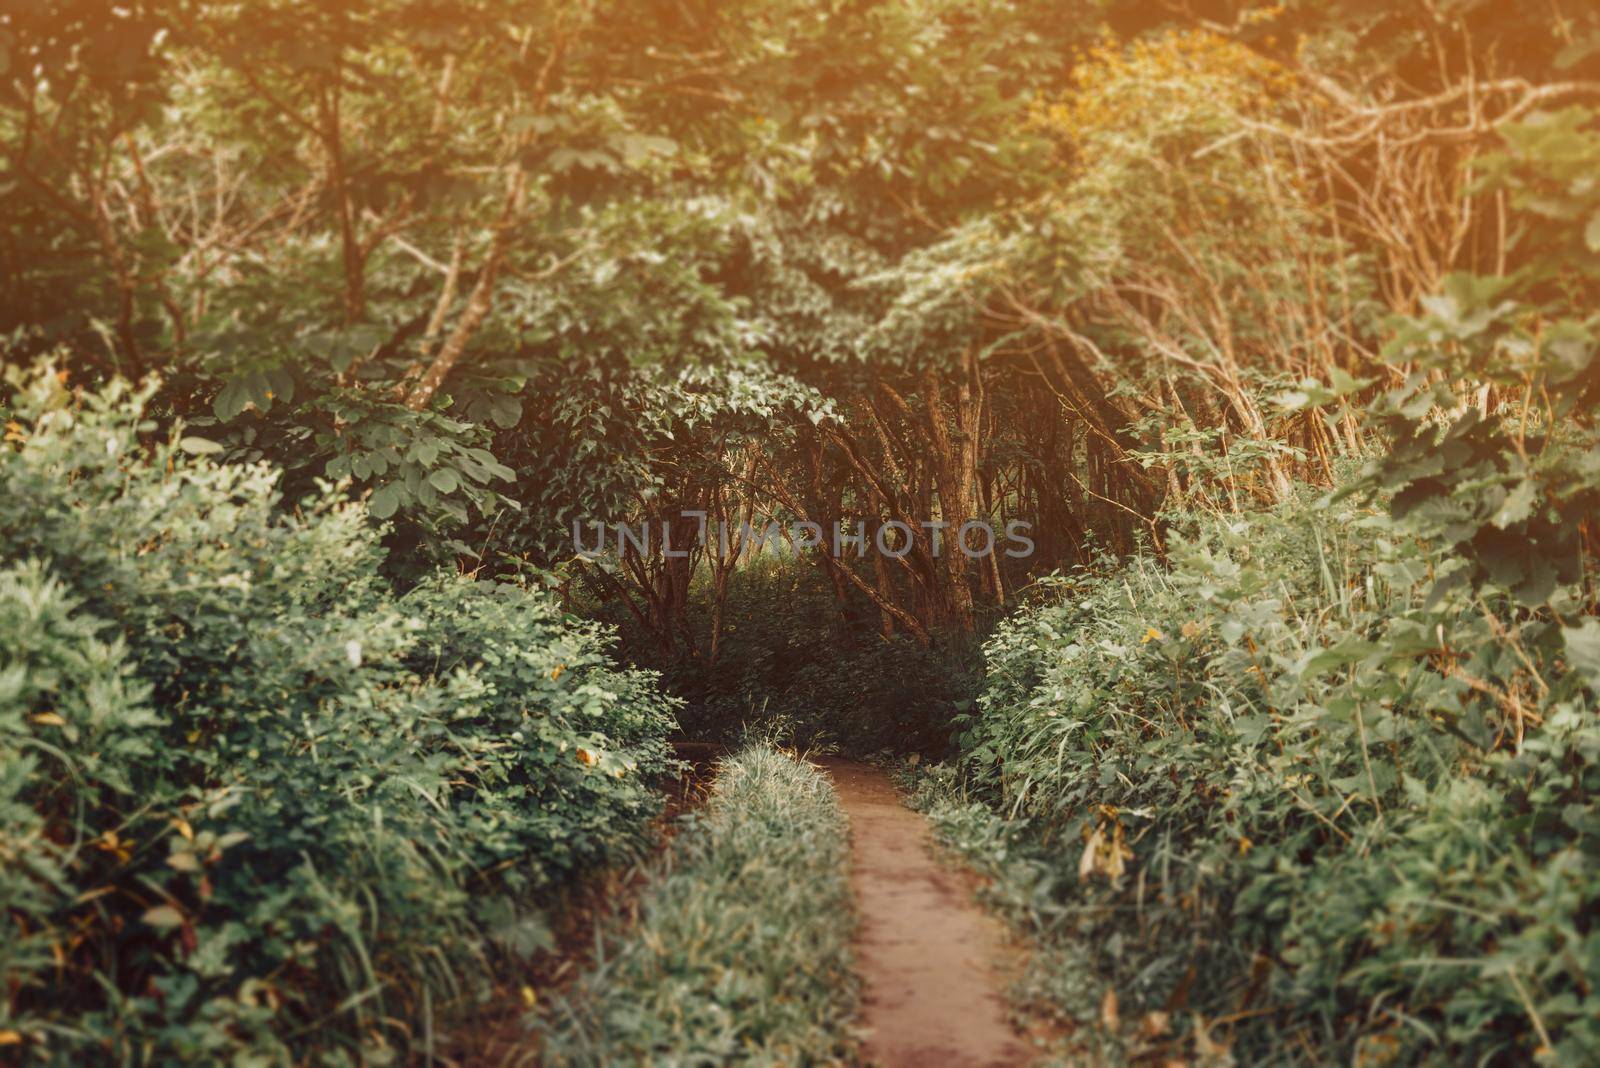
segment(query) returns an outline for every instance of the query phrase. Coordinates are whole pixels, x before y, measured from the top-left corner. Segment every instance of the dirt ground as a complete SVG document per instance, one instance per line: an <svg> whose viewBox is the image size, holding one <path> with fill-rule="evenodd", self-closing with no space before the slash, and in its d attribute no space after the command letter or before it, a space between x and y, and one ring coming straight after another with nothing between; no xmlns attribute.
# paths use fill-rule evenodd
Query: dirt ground
<svg viewBox="0 0 1600 1068"><path fill-rule="evenodd" d="M946 1068L1029 1064L1035 1056L1009 1024L1003 995L1006 977L1016 967L1015 951L1008 947L1003 927L975 904L974 878L939 861L925 820L904 806L887 776L876 768L844 760L821 759L816 762L829 772L852 825L853 880L861 922L856 947L858 969L864 981L864 1061L889 1067Z"/></svg>

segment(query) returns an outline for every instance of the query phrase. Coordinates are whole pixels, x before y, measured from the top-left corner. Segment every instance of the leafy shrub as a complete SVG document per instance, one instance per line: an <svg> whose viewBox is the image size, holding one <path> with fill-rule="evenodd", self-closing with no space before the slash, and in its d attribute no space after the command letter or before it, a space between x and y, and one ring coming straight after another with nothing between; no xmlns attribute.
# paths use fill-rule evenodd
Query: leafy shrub
<svg viewBox="0 0 1600 1068"><path fill-rule="evenodd" d="M648 674L613 667L604 629L568 618L546 593L439 572L399 596L380 579L381 533L330 486L287 511L270 466L212 464L210 442L190 437L145 442L144 392L120 384L77 398L46 370L14 375L0 473L0 859L0 910L17 937L0 947L0 1034L35 1060L145 1062L229 1058L379 1060L426 1045L439 1007L474 996L497 956L530 953L545 935L537 903L572 873L634 847L658 802L647 780L666 766L673 707Z"/></svg>
<svg viewBox="0 0 1600 1068"><path fill-rule="evenodd" d="M1600 730L1592 711L1597 647L1593 621L1572 625L1587 602L1578 588L1561 587L1547 613L1521 610L1509 588L1438 581L1466 563L1398 530L1390 517L1346 506L1295 504L1276 513L1209 519L1173 541L1169 562L1147 559L1055 579L1048 598L1004 624L986 647L989 677L965 736L961 773L976 808L961 803L952 767L926 779L944 834L997 877L997 895L1045 944L1031 992L1080 1024L1072 1042L1102 1058L1237 1052L1251 1060L1414 1059L1589 1062L1600 1052L1597 939Z"/></svg>
<svg viewBox="0 0 1600 1068"><path fill-rule="evenodd" d="M1600 290L1600 194L1588 178L1600 164L1600 116L1590 108L1572 108L1500 127L1506 145L1486 160L1484 185L1506 197L1518 211L1517 269L1495 275L1451 274L1417 315L1398 320L1384 353L1404 379L1374 402L1371 413L1390 444L1366 469L1364 481L1387 491L1395 517L1449 547L1472 566L1455 570L1454 581L1490 581L1510 588L1527 607L1543 606L1558 586L1578 582L1596 549L1590 519L1600 511L1600 432L1595 416L1600 398L1600 321L1592 311Z"/></svg>
<svg viewBox="0 0 1600 1068"><path fill-rule="evenodd" d="M558 1005L545 1022L548 1061L557 1064L725 1064L730 1063L795 1064L839 1061L850 1049L846 1029L853 1014L856 991L849 950L851 905L845 819L826 777L810 766L765 745L754 745L723 761L707 812L689 825L645 892L637 930L617 930L606 944L608 951L581 980L571 1002Z"/></svg>

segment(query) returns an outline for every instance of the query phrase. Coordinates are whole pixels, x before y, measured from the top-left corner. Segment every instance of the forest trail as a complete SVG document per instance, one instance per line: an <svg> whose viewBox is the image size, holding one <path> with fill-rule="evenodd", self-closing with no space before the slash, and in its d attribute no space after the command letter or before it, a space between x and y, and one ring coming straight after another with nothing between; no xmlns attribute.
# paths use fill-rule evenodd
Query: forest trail
<svg viewBox="0 0 1600 1068"><path fill-rule="evenodd" d="M815 761L829 772L851 825L853 881L861 923L856 942L857 966L864 981L862 1014L866 1032L862 1059L886 1067L952 1068L1023 1065L1034 1057L1008 1023L1003 989L1009 956L1002 927L974 903L972 878L939 862L924 818L905 807L886 774L877 769L847 760L823 758Z"/></svg>

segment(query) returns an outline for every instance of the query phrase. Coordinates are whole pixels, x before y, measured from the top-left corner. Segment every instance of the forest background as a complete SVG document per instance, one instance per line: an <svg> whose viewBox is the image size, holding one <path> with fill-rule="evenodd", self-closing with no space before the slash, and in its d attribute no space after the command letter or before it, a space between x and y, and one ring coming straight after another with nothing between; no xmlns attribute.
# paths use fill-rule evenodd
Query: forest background
<svg viewBox="0 0 1600 1068"><path fill-rule="evenodd" d="M724 740L757 723L798 743L949 759L927 783L953 834L1038 855L1033 922L1074 932L1075 966L1170 1023L1135 1035L1106 1020L1099 985L1040 996L1112 1047L1210 1037L1218 1017L1241 1050L1348 1048L1563 1057L1596 1050L1599 621L1593 580L1600 459L1594 421L1600 236L1600 11L1582 0L1510 5L1471 0L703 2L39 0L0 7L0 331L8 380L0 557L11 665L0 678L4 907L23 935L4 952L8 1044L166 1042L174 1049L307 1047L335 1017L362 1054L411 1042L475 961L534 949L547 895L640 839L669 733ZM572 525L619 521L687 535L701 514L731 529L770 522L909 532L901 553L755 552L744 539L581 559ZM938 552L925 523L1031 523L1031 557ZM1107 937L1084 964L1083 924Z"/></svg>

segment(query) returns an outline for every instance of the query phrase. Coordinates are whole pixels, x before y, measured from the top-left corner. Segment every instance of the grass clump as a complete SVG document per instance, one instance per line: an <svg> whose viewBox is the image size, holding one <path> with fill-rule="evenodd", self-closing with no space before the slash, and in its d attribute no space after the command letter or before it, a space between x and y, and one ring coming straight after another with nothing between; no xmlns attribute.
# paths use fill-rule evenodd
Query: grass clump
<svg viewBox="0 0 1600 1068"><path fill-rule="evenodd" d="M557 1006L543 1023L547 1036L546 1060L556 1064L797 1064L842 1061L848 1054L857 993L849 947L852 930L845 818L827 778L808 764L765 745L754 745L723 761L708 809L687 827L643 894L636 927L615 931L569 1000Z"/></svg>

